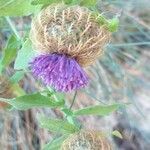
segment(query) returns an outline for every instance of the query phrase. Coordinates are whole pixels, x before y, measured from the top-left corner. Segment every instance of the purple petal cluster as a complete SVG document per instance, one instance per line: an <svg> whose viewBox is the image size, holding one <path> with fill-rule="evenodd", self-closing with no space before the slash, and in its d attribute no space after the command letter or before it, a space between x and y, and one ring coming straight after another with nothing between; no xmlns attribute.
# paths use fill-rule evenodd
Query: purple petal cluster
<svg viewBox="0 0 150 150"><path fill-rule="evenodd" d="M34 76L41 80L43 83L49 86L51 86L57 91L63 92L67 92L73 90L80 89L78 88L85 87L88 83L88 78L85 72L84 71L76 61L74 58L71 58L63 54L47 54L43 55L40 55L35 58L34 59L30 64L30 67Z"/></svg>

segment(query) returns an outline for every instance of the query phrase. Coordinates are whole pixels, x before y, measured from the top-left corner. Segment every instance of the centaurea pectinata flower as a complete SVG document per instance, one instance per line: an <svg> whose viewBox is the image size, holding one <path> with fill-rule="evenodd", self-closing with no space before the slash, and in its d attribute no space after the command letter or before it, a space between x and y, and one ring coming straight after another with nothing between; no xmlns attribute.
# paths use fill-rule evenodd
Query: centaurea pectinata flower
<svg viewBox="0 0 150 150"><path fill-rule="evenodd" d="M33 73L37 78L41 80L47 85L53 86L56 90L61 92L65 92L78 89L84 87L88 84L88 78L82 67L86 67L93 63L96 59L98 57L103 54L103 50L104 45L108 43L110 39L110 32L102 25L101 27L92 12L88 8L77 6L68 6L61 4L56 5L51 5L44 9L33 19L30 34L30 38L32 42L34 49L40 54L30 63L30 67Z"/></svg>

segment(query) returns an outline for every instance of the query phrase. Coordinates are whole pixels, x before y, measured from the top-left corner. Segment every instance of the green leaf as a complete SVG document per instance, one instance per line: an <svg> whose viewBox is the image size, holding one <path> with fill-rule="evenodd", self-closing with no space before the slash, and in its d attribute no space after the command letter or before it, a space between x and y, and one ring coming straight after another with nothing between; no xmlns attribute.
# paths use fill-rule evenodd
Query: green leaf
<svg viewBox="0 0 150 150"><path fill-rule="evenodd" d="M0 31L2 29L7 30L8 26L8 25L5 18L4 17L0 17Z"/></svg>
<svg viewBox="0 0 150 150"><path fill-rule="evenodd" d="M113 135L121 139L123 139L122 135L121 134L118 130L114 130L112 133L112 135Z"/></svg>
<svg viewBox="0 0 150 150"><path fill-rule="evenodd" d="M76 4L83 6L89 7L97 5L96 4L96 0L63 0L64 3L68 5L70 4L73 5L78 5ZM60 3L63 1L59 0L34 0L30 3L33 5L37 5L40 4L47 5L50 4L48 5L55 3Z"/></svg>
<svg viewBox="0 0 150 150"><path fill-rule="evenodd" d="M4 49L1 61L0 67L1 73L2 71L5 67L6 67L13 61L16 56L18 47L19 47L20 42L18 41L17 40L15 36L13 34L8 40L6 47Z"/></svg>
<svg viewBox="0 0 150 150"><path fill-rule="evenodd" d="M22 71L17 71L10 79L11 83L14 83L12 84L17 83L24 77L24 73L26 72Z"/></svg>
<svg viewBox="0 0 150 150"><path fill-rule="evenodd" d="M79 131L79 128L78 128L72 124L71 124L64 120L52 119L42 116L39 117L40 126L43 128L45 128L49 130L50 131L56 132L64 134L69 134Z"/></svg>
<svg viewBox="0 0 150 150"><path fill-rule="evenodd" d="M114 18L110 20L109 21L108 26L107 26L109 31L112 32L116 32L118 29L119 23L119 19L118 18Z"/></svg>
<svg viewBox="0 0 150 150"><path fill-rule="evenodd" d="M83 6L89 7L96 6L97 0L81 0L80 5Z"/></svg>
<svg viewBox="0 0 150 150"><path fill-rule="evenodd" d="M43 150L56 150L60 149L61 146L64 141L68 136L69 135L64 135L56 139L51 141L43 147Z"/></svg>
<svg viewBox="0 0 150 150"><path fill-rule="evenodd" d="M40 9L40 6L35 6L31 5L31 1L29 0L0 0L0 16L26 16L31 14L35 12Z"/></svg>
<svg viewBox="0 0 150 150"><path fill-rule="evenodd" d="M19 110L26 110L31 108L40 107L52 107L50 108L62 107L64 104L64 100L57 102L50 98L40 94L41 93L34 93L36 94L32 94L21 96L16 98L10 99L6 99L0 98L0 101L2 101L7 103L11 105L15 108Z"/></svg>
<svg viewBox="0 0 150 150"><path fill-rule="evenodd" d="M36 52L34 50L33 52L32 45L32 44L30 40L28 38L24 43L22 47L18 52L18 53L15 63L14 67L16 70L20 70L21 69L26 70L28 67L29 63L32 59L32 58L36 56Z"/></svg>
<svg viewBox="0 0 150 150"><path fill-rule="evenodd" d="M48 5L49 4L50 5L54 3L60 3L62 1L58 0L34 0L30 3L33 5L39 5L37 4Z"/></svg>
<svg viewBox="0 0 150 150"><path fill-rule="evenodd" d="M65 4L71 4L73 0L63 0Z"/></svg>
<svg viewBox="0 0 150 150"><path fill-rule="evenodd" d="M93 15L97 20L100 26L103 25L105 25L107 29L111 32L116 32L118 28L119 24L119 19L116 17L112 19L108 19L104 16L100 14L98 13L100 12L93 12Z"/></svg>
<svg viewBox="0 0 150 150"><path fill-rule="evenodd" d="M121 105L119 104L115 104L111 105L106 105L108 106L102 105L104 106L100 105L88 107L74 111L74 115L76 116L83 115L97 115L104 116L108 115L113 112L117 110Z"/></svg>
<svg viewBox="0 0 150 150"><path fill-rule="evenodd" d="M72 116L73 114L72 110L71 110L67 108L63 108L62 111L62 113L63 111L65 115L68 116Z"/></svg>

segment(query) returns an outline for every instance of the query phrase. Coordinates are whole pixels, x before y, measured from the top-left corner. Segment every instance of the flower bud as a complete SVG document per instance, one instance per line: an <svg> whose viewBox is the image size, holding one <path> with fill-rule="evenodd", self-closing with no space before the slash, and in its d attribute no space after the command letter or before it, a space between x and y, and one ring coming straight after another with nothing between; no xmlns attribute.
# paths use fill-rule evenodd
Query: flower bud
<svg viewBox="0 0 150 150"><path fill-rule="evenodd" d="M73 134L65 140L63 144L62 145L61 150L112 150L112 146L111 145L103 134L99 132L95 131L84 131L86 130L82 131L78 133Z"/></svg>

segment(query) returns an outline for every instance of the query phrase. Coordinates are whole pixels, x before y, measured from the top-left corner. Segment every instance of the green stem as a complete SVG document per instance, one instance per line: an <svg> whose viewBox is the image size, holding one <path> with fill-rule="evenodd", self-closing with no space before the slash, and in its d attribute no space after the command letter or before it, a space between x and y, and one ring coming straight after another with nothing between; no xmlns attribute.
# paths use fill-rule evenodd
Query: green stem
<svg viewBox="0 0 150 150"><path fill-rule="evenodd" d="M68 122L74 125L77 125L77 122L75 118L71 116L68 116L67 114L66 118ZM75 91L75 93L73 97L72 102L69 108L70 112L75 102L77 95L77 91Z"/></svg>
<svg viewBox="0 0 150 150"><path fill-rule="evenodd" d="M68 122L74 125L75 124L77 124L75 118L74 118L70 116L67 115L69 114L65 114L64 122L65 122L66 118ZM67 108L71 111L72 108L75 101L77 95L77 91L75 91L75 93L73 97L73 99L69 108ZM56 139L59 135L59 131L63 125L63 122L62 124L58 129L56 133L56 134L53 139L50 143L51 144L55 141L53 140L57 140Z"/></svg>
<svg viewBox="0 0 150 150"><path fill-rule="evenodd" d="M69 108L71 110L73 106L77 95L77 91L75 91L75 94L74 94L72 102Z"/></svg>
<svg viewBox="0 0 150 150"><path fill-rule="evenodd" d="M18 40L21 40L21 38L16 29L10 18L8 16L6 17L5 18L12 30L16 36Z"/></svg>

